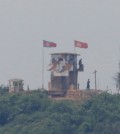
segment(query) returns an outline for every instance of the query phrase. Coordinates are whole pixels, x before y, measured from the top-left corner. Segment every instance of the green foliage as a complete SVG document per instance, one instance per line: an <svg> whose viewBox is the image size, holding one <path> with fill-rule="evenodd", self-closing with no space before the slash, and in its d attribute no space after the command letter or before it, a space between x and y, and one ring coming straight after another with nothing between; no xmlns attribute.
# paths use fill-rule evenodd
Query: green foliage
<svg viewBox="0 0 120 134"><path fill-rule="evenodd" d="M12 93L10 94L6 93L1 95L0 98L0 134L55 134L114 134L112 133L119 134L120 132L120 99L120 95L118 94L113 95L105 93L102 94L82 103L82 105L80 101L55 101L49 98L47 94L47 92L37 91L31 91L33 92Z"/></svg>
<svg viewBox="0 0 120 134"><path fill-rule="evenodd" d="M1 85L0 88L0 96L9 92L7 91L9 90L7 86Z"/></svg>
<svg viewBox="0 0 120 134"><path fill-rule="evenodd" d="M116 76L112 78L115 80L117 91L118 89L118 94L120 91L120 61L119 63L119 72L116 73L118 74L114 75Z"/></svg>

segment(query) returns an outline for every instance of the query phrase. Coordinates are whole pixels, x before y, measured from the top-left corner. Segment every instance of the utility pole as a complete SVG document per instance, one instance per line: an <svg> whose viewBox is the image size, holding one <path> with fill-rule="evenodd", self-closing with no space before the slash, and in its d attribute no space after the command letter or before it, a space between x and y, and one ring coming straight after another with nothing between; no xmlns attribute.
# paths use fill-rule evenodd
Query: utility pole
<svg viewBox="0 0 120 134"><path fill-rule="evenodd" d="M118 78L117 78L117 85L118 85L118 94L120 90L120 59L119 59L119 72L118 72L118 76L117 76ZM119 55L120 55L120 48L119 48ZM120 57L120 56L119 57Z"/></svg>
<svg viewBox="0 0 120 134"><path fill-rule="evenodd" d="M119 62L119 66L118 79L118 93L120 90L120 60Z"/></svg>
<svg viewBox="0 0 120 134"><path fill-rule="evenodd" d="M96 70L93 72L95 75L95 90L97 90L97 82L96 84L97 80L96 75L97 71Z"/></svg>

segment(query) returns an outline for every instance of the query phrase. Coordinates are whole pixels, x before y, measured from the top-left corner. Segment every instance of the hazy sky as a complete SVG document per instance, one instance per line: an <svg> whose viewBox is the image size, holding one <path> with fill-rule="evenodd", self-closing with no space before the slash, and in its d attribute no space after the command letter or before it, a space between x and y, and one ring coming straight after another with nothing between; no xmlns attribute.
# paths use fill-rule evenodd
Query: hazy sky
<svg viewBox="0 0 120 134"><path fill-rule="evenodd" d="M42 81L41 83L42 75L41 77L42 67L42 41L45 40L52 41L57 43L57 48L45 48L45 62L44 66L45 70L45 86L47 89L47 84L50 79L49 77L50 73L46 70L49 63L50 56L49 54L53 52L73 52L74 40L78 40L80 41L87 42L89 47L88 49L84 49L76 48L77 53L81 54L85 68L85 70L83 73L79 73L79 78L80 88L86 88L86 82L88 78L91 80L91 88L94 88L94 75L93 73L96 68L97 72L97 82L98 88L102 89L106 89L107 87L111 89L115 89L115 83L112 77L113 77L118 70L118 64L120 57L120 0L59 0L0 0L0 64L0 84L8 84L8 80L12 78L21 78L24 80L25 86L29 85L31 89L41 87Z"/></svg>

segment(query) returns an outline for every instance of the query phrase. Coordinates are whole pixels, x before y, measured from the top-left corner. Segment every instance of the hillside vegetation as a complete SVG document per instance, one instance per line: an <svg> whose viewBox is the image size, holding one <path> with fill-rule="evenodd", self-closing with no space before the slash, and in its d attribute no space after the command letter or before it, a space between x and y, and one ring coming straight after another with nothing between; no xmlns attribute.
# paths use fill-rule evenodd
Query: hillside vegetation
<svg viewBox="0 0 120 134"><path fill-rule="evenodd" d="M109 95L111 94L104 93L89 100L81 103L80 101L70 101L66 100L62 101L55 101L49 98L46 92L36 91L34 91L26 93L14 93L10 94L2 91L3 87L1 88L0 89L0 134L120 134L120 96L119 94L113 95Z"/></svg>

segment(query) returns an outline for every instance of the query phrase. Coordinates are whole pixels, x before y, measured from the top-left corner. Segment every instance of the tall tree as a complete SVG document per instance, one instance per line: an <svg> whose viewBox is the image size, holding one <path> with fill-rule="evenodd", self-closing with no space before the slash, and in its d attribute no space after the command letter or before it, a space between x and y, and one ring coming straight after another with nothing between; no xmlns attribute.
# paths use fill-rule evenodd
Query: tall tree
<svg viewBox="0 0 120 134"><path fill-rule="evenodd" d="M118 90L118 94L120 91L120 61L119 64L119 70L115 77L114 78L114 79L116 83L116 87Z"/></svg>

